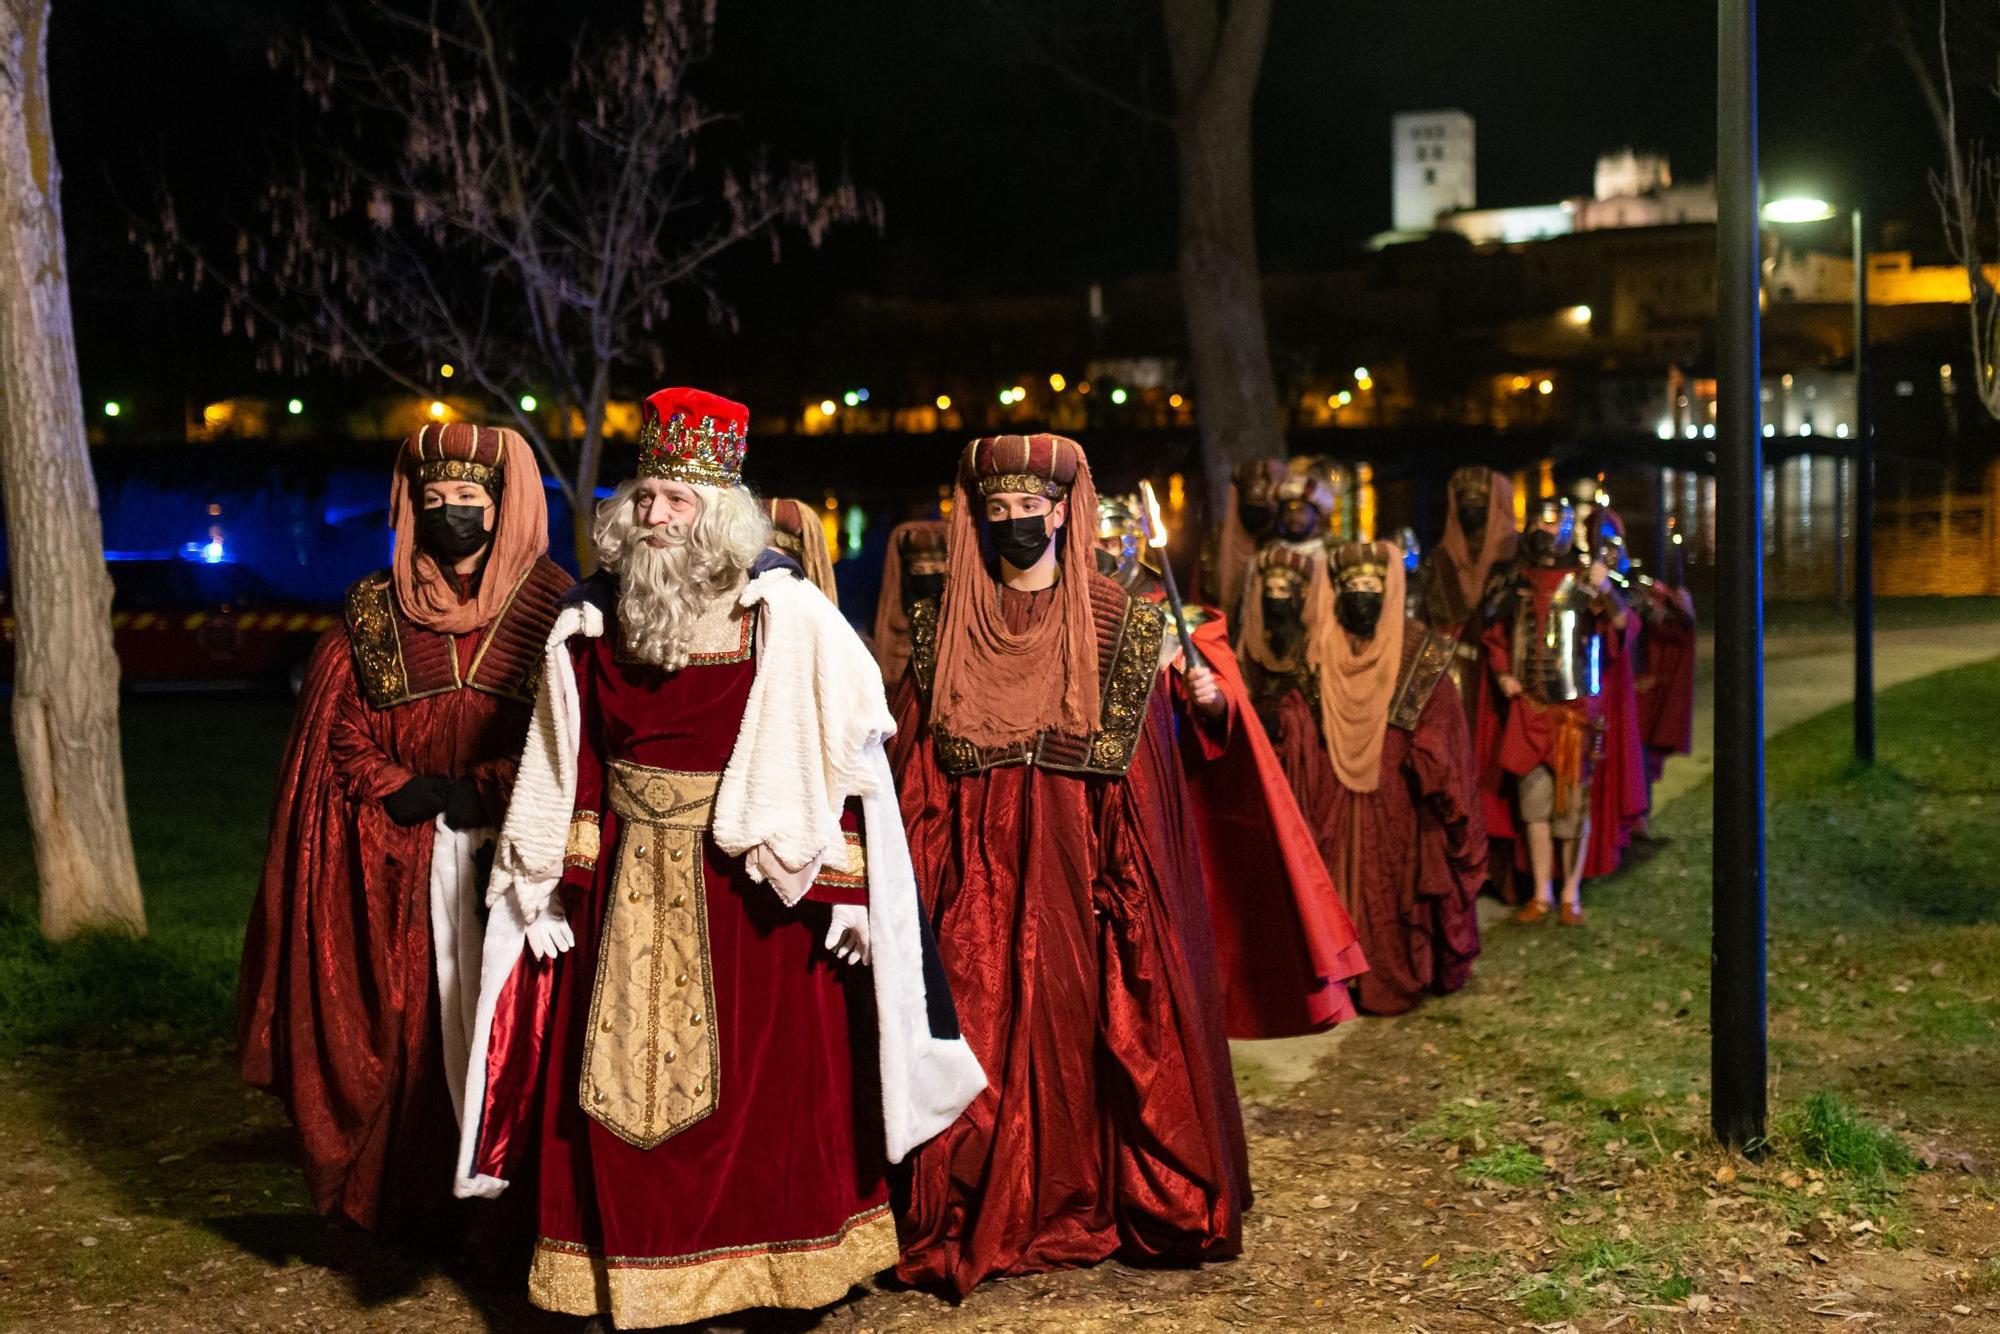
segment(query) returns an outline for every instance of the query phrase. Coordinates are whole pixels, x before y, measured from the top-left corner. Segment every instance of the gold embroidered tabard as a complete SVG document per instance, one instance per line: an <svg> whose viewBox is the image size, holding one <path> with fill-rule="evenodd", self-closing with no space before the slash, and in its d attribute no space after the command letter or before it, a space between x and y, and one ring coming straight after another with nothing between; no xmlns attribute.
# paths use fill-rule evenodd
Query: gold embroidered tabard
<svg viewBox="0 0 2000 1334"><path fill-rule="evenodd" d="M1411 621L1405 630L1405 655L1389 714L1388 725L1408 731L1414 731L1433 693L1456 659L1457 642L1452 636ZM1413 639L1417 643L1413 651L1409 646Z"/></svg>
<svg viewBox="0 0 2000 1334"><path fill-rule="evenodd" d="M720 1068L703 869L704 842L720 774L672 772L614 760L608 768L609 805L623 820L592 994L579 1095L583 1110L619 1138L641 1149L650 1149L709 1115L717 1105Z"/></svg>
<svg viewBox="0 0 2000 1334"><path fill-rule="evenodd" d="M1097 730L1084 737L1045 732L1011 747L982 748L934 727L933 746L940 766L949 777L960 777L992 768L1019 765L1088 776L1122 777L1132 764L1160 667L1161 648L1169 621L1163 608L1149 601L1132 598L1110 580L1099 577L1092 584L1093 617L1098 643L1100 678L1100 710ZM925 598L909 608L913 667L919 687L927 697L932 686L937 656L938 602Z"/></svg>

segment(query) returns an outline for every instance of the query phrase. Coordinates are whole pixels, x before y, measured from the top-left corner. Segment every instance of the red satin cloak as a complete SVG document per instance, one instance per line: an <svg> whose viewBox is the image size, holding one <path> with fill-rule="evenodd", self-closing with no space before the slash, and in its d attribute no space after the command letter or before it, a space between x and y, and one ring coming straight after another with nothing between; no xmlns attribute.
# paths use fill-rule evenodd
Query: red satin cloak
<svg viewBox="0 0 2000 1334"><path fill-rule="evenodd" d="M1584 874L1589 878L1615 873L1636 829L1650 809L1650 794L1633 668L1642 623L1637 611L1629 611L1625 628L1619 631L1607 620L1601 633L1605 647L1602 677L1605 729L1603 750L1592 783L1592 825Z"/></svg>
<svg viewBox="0 0 2000 1334"><path fill-rule="evenodd" d="M375 1227L386 1208L448 1202L457 1130L442 1067L429 901L432 822L400 827L380 803L415 775L474 778L495 824L503 812L530 714L526 704L463 688L377 710L361 694L345 627L323 635L312 656L280 777L265 868L246 934L238 990L239 1063L246 1081L281 1098L301 1137L307 1185L316 1210ZM481 637L459 636L455 648L465 669Z"/></svg>
<svg viewBox="0 0 2000 1334"><path fill-rule="evenodd" d="M1230 1066L1194 822L1174 745L1168 685L1156 687L1131 767L1123 779L1087 778L1017 765L949 778L937 762L914 675L906 675L894 701L899 727L892 754L914 866L963 1028L990 1084L958 1121L911 1156L899 1215L903 1280L966 1293L986 1278L1088 1265L1106 1258L1188 1261L1236 1255L1241 1248L1241 1212L1249 1200L1247 1152ZM1009 622L1023 625L1048 599L1000 589Z"/></svg>
<svg viewBox="0 0 2000 1334"><path fill-rule="evenodd" d="M1172 676L1177 715L1185 719L1179 737L1202 860L1229 1037L1239 1039L1277 1038L1322 1030L1355 1016L1346 981L1368 969L1354 926L1340 900L1317 843L1253 706L1222 615L1216 612L1191 635L1226 698L1226 714L1211 723L1196 714L1179 671Z"/></svg>

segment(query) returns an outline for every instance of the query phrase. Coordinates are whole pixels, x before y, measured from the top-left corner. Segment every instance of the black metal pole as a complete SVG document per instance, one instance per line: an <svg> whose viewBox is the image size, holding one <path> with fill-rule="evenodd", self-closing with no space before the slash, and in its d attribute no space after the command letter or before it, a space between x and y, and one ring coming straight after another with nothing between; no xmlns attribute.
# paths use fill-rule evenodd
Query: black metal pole
<svg viewBox="0 0 2000 1334"><path fill-rule="evenodd" d="M1868 269L1862 208L1857 204L1853 211L1853 248L1855 260L1854 353L1854 383L1856 430L1854 627L1855 643L1854 705L1853 710L1855 756L1860 763L1871 766L1875 760L1875 711L1873 633L1874 611L1873 575L1875 478L1868 368L1869 314Z"/></svg>
<svg viewBox="0 0 2000 1334"><path fill-rule="evenodd" d="M1832 550L1833 566L1832 579L1833 597L1837 608L1846 604L1845 544L1846 538L1846 484L1848 469L1848 460L1842 456L1834 459Z"/></svg>
<svg viewBox="0 0 2000 1334"><path fill-rule="evenodd" d="M1718 542L1712 893L1711 1037L1712 1127L1723 1144L1741 1149L1763 1139L1766 1117L1765 879L1761 444L1756 0L1718 0L1718 477Z"/></svg>

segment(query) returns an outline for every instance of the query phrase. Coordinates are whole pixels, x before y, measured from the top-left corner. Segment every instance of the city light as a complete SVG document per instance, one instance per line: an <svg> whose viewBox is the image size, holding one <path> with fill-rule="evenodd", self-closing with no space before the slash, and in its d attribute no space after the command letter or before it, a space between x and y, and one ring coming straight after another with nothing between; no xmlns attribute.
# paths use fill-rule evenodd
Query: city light
<svg viewBox="0 0 2000 1334"><path fill-rule="evenodd" d="M843 394L842 399L843 403L848 407L852 408L858 406L861 400L858 391L850 390Z"/></svg>
<svg viewBox="0 0 2000 1334"><path fill-rule="evenodd" d="M531 394L524 394L519 397L518 403L520 410L525 413L531 413L537 410L539 403L537 397Z"/></svg>
<svg viewBox="0 0 2000 1334"><path fill-rule="evenodd" d="M1715 424L1711 423L1703 426L1702 431L1704 438L1714 439L1716 435L1716 429Z"/></svg>
<svg viewBox="0 0 2000 1334"><path fill-rule="evenodd" d="M1089 382L1087 380L1078 382L1077 391L1080 394L1087 394L1092 391Z"/></svg>
<svg viewBox="0 0 2000 1334"><path fill-rule="evenodd" d="M1342 404L1340 395L1339 394L1329 395L1326 401L1326 406L1330 409L1337 410Z"/></svg>
<svg viewBox="0 0 2000 1334"><path fill-rule="evenodd" d="M941 394L935 400L935 406L940 411L946 411L950 409L952 405L952 400L950 396Z"/></svg>
<svg viewBox="0 0 2000 1334"><path fill-rule="evenodd" d="M1518 375L1512 378L1511 387L1516 392L1523 392L1530 388L1531 382L1528 377Z"/></svg>
<svg viewBox="0 0 2000 1334"><path fill-rule="evenodd" d="M1537 389L1540 394L1545 396L1553 393L1554 387L1552 380L1544 378L1537 384Z"/></svg>
<svg viewBox="0 0 2000 1334"><path fill-rule="evenodd" d="M1012 401L1016 403L1024 401L1027 392L1024 386L1016 385L1011 388Z"/></svg>
<svg viewBox="0 0 2000 1334"><path fill-rule="evenodd" d="M103 414L109 418L116 418L120 416L122 411L122 405L115 400L104 402L103 407Z"/></svg>
<svg viewBox="0 0 2000 1334"><path fill-rule="evenodd" d="M1776 429L1775 424L1766 422L1763 427L1763 435L1768 438L1776 436Z"/></svg>
<svg viewBox="0 0 2000 1334"><path fill-rule="evenodd" d="M1059 372L1049 374L1048 382L1052 391L1060 393L1065 389L1067 384L1066 378Z"/></svg>
<svg viewBox="0 0 2000 1334"><path fill-rule="evenodd" d="M428 407L429 415L434 419L442 419L447 413L447 406L443 401L433 400Z"/></svg>
<svg viewBox="0 0 2000 1334"><path fill-rule="evenodd" d="M1579 304L1570 308L1567 313L1567 317L1572 324L1579 326L1586 326L1591 322L1593 314L1591 306L1585 304Z"/></svg>
<svg viewBox="0 0 2000 1334"><path fill-rule="evenodd" d="M1352 402L1353 396L1351 391L1342 390L1335 397L1338 405L1343 407L1348 405Z"/></svg>
<svg viewBox="0 0 2000 1334"><path fill-rule="evenodd" d="M1837 438L1846 439L1849 434L1849 426L1845 423L1838 423L1835 432Z"/></svg>
<svg viewBox="0 0 2000 1334"><path fill-rule="evenodd" d="M1176 393L1169 396L1169 406L1175 409L1179 409L1183 406L1185 401L1182 395Z"/></svg>
<svg viewBox="0 0 2000 1334"><path fill-rule="evenodd" d="M1939 373L1940 378L1944 380L1949 380L1952 376L1952 369L1951 364L1947 363L1940 366Z"/></svg>
<svg viewBox="0 0 2000 1334"><path fill-rule="evenodd" d="M439 369L439 373L442 378L452 378L455 374L455 366L450 363L443 363Z"/></svg>
<svg viewBox="0 0 2000 1334"><path fill-rule="evenodd" d="M296 416L302 415L304 408L304 403L300 398L294 397L288 400L287 407L288 414Z"/></svg>
<svg viewBox="0 0 2000 1334"><path fill-rule="evenodd" d="M868 402L870 398L870 391L865 387L861 387L854 391L855 395L859 402L864 403Z"/></svg>
<svg viewBox="0 0 2000 1334"><path fill-rule="evenodd" d="M1115 405L1123 405L1128 399L1127 391L1122 387L1112 389L1110 396L1111 402Z"/></svg>
<svg viewBox="0 0 2000 1334"><path fill-rule="evenodd" d="M1812 422L1806 421L1800 424L1798 434L1802 436L1811 436L1813 432Z"/></svg>
<svg viewBox="0 0 2000 1334"><path fill-rule="evenodd" d="M1763 221L1779 225L1812 223L1830 220L1839 212L1827 201L1808 197L1790 197L1771 201L1762 208Z"/></svg>
<svg viewBox="0 0 2000 1334"><path fill-rule="evenodd" d="M830 417L834 416L837 410L837 406L833 400L828 399L822 401L818 406L819 411L823 416Z"/></svg>
<svg viewBox="0 0 2000 1334"><path fill-rule="evenodd" d="M1357 388L1365 392L1371 390L1374 386L1373 377L1368 374L1365 368L1358 368L1356 378Z"/></svg>
<svg viewBox="0 0 2000 1334"><path fill-rule="evenodd" d="M1372 379L1369 369L1364 366L1359 366L1354 371L1354 378L1358 381L1367 381Z"/></svg>
<svg viewBox="0 0 2000 1334"><path fill-rule="evenodd" d="M1672 440L1674 433L1673 423L1667 421L1662 421L1657 428L1657 436L1663 440Z"/></svg>

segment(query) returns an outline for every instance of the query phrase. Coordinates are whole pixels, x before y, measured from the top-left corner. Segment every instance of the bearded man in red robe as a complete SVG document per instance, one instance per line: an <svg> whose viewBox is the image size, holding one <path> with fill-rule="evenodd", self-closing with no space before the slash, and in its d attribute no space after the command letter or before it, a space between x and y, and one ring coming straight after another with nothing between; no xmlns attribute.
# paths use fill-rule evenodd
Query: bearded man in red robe
<svg viewBox="0 0 2000 1334"><path fill-rule="evenodd" d="M542 646L571 578L546 559L546 505L533 451L510 429L455 424L425 427L403 444L392 483L393 565L349 589L343 625L326 632L310 659L272 817L269 851L243 949L237 1016L241 1069L248 1083L278 1095L299 1130L313 1207L372 1229L392 1210L448 1203L454 1099L464 1075L479 936L480 852L504 814L532 702Z"/></svg>
<svg viewBox="0 0 2000 1334"><path fill-rule="evenodd" d="M918 600L938 598L942 593L947 562L946 543L947 526L940 520L916 520L897 525L890 533L871 641L886 686L892 690L901 682L910 658L909 606Z"/></svg>
<svg viewBox="0 0 2000 1334"><path fill-rule="evenodd" d="M600 506L593 537L605 571L555 623L516 792L499 839L458 1171L461 1195L497 1195L522 1166L535 1168L539 1225L528 1290L536 1305L632 1328L689 1323L750 1307L814 1308L834 1301L897 1258L885 1168L955 1118L984 1082L941 985L927 986L923 922L883 745L893 728L876 665L836 608L768 547L770 525L740 478L748 411L701 390L667 389L645 400L639 474Z"/></svg>
<svg viewBox="0 0 2000 1334"><path fill-rule="evenodd" d="M1268 1039L1324 1030L1355 1015L1346 983L1368 968L1353 928L1248 693L1223 612L1190 604L1185 609L1199 664L1190 668L1183 652L1174 656L1172 681L1182 760L1192 799L1225 1000L1226 1030L1233 1039ZM1099 498L1099 571L1135 595L1163 604L1166 592L1160 578L1140 559L1148 541L1134 504L1119 497Z"/></svg>
<svg viewBox="0 0 2000 1334"><path fill-rule="evenodd" d="M1555 911L1558 865L1561 877L1561 921L1566 925L1583 925L1582 884L1593 858L1590 840L1618 836L1592 823L1593 781L1606 730L1603 684L1607 657L1624 651L1628 612L1609 587L1607 570L1577 546L1574 512L1564 498L1550 497L1534 502L1519 564L1489 615L1485 635L1489 663L1508 706L1501 739L1502 790L1511 798L1508 831L1523 838L1535 893L1515 916L1524 923L1537 923Z"/></svg>
<svg viewBox="0 0 2000 1334"><path fill-rule="evenodd" d="M1156 604L1133 598L1093 570L1096 495L1081 447L1062 437L1009 435L973 441L960 457L943 599L912 605L912 668L897 696L896 768L909 845L965 1032L991 1082L961 1119L914 1155L902 1218L901 1278L965 1294L985 1278L1087 1265L1118 1254L1136 1261L1192 1261L1236 1255L1248 1185L1241 1120L1231 1076L1198 848L1175 746L1170 686L1161 681L1167 620Z"/></svg>

